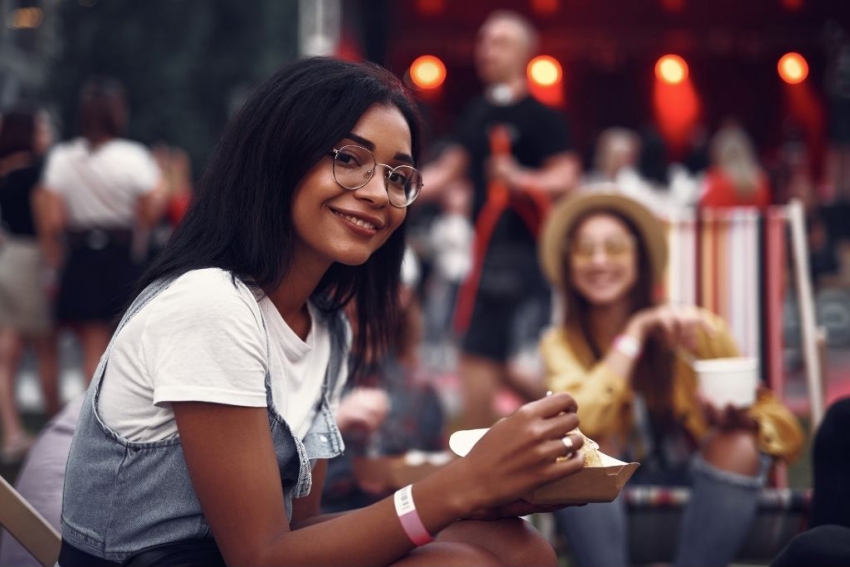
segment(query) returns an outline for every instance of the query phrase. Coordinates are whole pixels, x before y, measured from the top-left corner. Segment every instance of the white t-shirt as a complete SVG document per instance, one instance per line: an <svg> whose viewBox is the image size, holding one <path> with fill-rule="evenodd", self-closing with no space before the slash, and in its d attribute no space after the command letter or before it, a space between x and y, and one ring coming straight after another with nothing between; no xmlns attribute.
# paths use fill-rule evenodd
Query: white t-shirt
<svg viewBox="0 0 850 567"><path fill-rule="evenodd" d="M79 138L54 146L48 155L43 175L43 183L46 189L62 196L65 204L69 228L106 227L133 227L137 202L140 196L153 190L160 182L161 172L150 151L141 144L123 139L114 139L91 151L85 138Z"/></svg>
<svg viewBox="0 0 850 567"><path fill-rule="evenodd" d="M303 440L316 414L330 355L330 333L309 303L312 325L306 340L302 341L286 323L270 300L264 296L257 300L254 293L239 280L234 284L230 273L219 269L203 269L186 273L173 282L130 320L116 337L103 378L98 407L102 418L109 427L130 441L147 442L173 438L178 434L170 402L197 401L249 407L266 407L265 373L270 370L273 403L296 435ZM331 395L332 410L338 405L348 366L343 363L335 390ZM267 355L267 341L263 318L268 329L269 350Z"/></svg>

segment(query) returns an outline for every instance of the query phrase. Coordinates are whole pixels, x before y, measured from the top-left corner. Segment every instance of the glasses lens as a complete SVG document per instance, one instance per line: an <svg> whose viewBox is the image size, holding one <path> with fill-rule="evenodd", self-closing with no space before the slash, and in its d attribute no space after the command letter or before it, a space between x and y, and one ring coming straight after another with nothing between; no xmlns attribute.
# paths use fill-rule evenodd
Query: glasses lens
<svg viewBox="0 0 850 567"><path fill-rule="evenodd" d="M422 185L422 178L420 172L412 167L403 165L387 171L386 176L386 184L390 203L398 207L404 207L412 203L418 195Z"/></svg>
<svg viewBox="0 0 850 567"><path fill-rule="evenodd" d="M375 159L369 150L355 145L347 145L339 149L334 156L334 174L336 179L339 184L348 189L353 190L363 187L372 177L375 167Z"/></svg>
<svg viewBox="0 0 850 567"><path fill-rule="evenodd" d="M623 238L607 239L603 243L603 249L608 257L614 260L620 260L626 257L631 252L633 244L632 239Z"/></svg>
<svg viewBox="0 0 850 567"><path fill-rule="evenodd" d="M633 240L626 238L609 238L598 243L591 240L579 240L574 242L570 248L573 258L579 261L591 261L596 251L597 247L601 247L604 254L609 260L618 261L625 259L630 253L633 247Z"/></svg>
<svg viewBox="0 0 850 567"><path fill-rule="evenodd" d="M594 241L585 240L581 240L572 243L570 250L573 257L580 260L586 260L592 258L596 247Z"/></svg>

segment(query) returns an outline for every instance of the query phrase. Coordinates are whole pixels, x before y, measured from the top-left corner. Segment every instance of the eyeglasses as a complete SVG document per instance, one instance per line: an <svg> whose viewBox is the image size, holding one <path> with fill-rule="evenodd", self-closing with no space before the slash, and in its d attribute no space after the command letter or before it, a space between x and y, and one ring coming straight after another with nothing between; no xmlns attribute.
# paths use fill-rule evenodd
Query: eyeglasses
<svg viewBox="0 0 850 567"><path fill-rule="evenodd" d="M338 149L333 149L329 153L333 158L333 174L337 183L345 189L353 191L364 187L372 178L378 165L385 168L384 182L390 204L398 208L405 208L414 202L423 187L422 176L418 170L408 165L400 165L396 167L378 163L370 150L357 145L345 145Z"/></svg>
<svg viewBox="0 0 850 567"><path fill-rule="evenodd" d="M600 241L596 241L584 239L570 242L569 251L573 260L582 263L588 263L592 261L599 247L608 259L614 261L622 261L629 258L635 246L635 242L632 237L623 237L613 237Z"/></svg>

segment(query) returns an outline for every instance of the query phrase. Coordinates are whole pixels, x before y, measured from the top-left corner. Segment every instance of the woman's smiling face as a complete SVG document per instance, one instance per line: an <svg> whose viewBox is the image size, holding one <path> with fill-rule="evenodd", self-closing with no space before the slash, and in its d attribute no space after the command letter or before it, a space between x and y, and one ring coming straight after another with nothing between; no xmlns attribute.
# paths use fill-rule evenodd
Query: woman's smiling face
<svg viewBox="0 0 850 567"><path fill-rule="evenodd" d="M627 298L637 282L638 275L636 242L627 225L617 217L606 213L595 213L582 220L575 230L572 238L565 246L565 261L569 263L572 284L578 293L594 306L610 305Z"/></svg>
<svg viewBox="0 0 850 567"><path fill-rule="evenodd" d="M333 158L329 155L318 162L299 182L293 198L292 215L296 240L295 253L302 260L314 261L330 265L335 262L351 265L360 265L382 246L403 221L407 210L390 205L385 184L384 169L380 165L366 185L354 191L342 188L333 177ZM395 167L399 165L412 165L410 128L402 113L394 106L376 104L369 108L361 117L348 136L338 142L334 148L354 143L370 150L378 163Z"/></svg>

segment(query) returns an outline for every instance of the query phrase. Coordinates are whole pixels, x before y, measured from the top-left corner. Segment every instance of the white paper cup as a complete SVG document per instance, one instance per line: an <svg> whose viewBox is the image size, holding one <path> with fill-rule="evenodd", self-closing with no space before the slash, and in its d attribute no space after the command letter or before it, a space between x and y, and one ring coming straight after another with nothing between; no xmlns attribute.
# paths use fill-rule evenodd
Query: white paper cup
<svg viewBox="0 0 850 567"><path fill-rule="evenodd" d="M720 409L730 405L739 408L746 408L752 406L755 401L757 386L759 378L759 362L757 358L749 357L735 357L700 360L694 362L694 369L698 378L700 394Z"/></svg>

